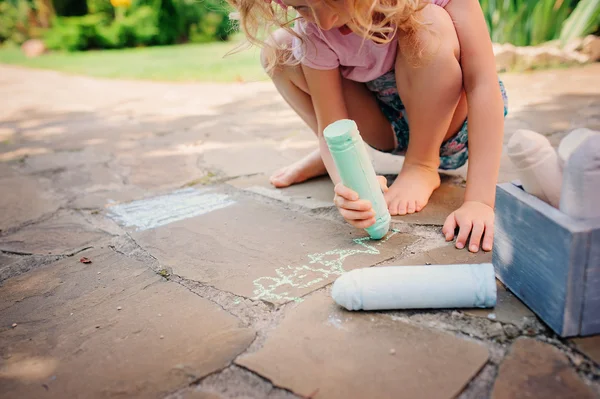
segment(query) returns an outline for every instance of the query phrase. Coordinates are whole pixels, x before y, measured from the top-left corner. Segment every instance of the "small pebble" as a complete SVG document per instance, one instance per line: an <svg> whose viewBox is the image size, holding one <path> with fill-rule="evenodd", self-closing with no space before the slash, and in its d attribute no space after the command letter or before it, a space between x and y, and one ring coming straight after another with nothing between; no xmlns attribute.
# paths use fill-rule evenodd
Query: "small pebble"
<svg viewBox="0 0 600 399"><path fill-rule="evenodd" d="M389 353L391 354L389 355L394 355L396 354L396 350L394 349L390 349Z"/></svg>
<svg viewBox="0 0 600 399"><path fill-rule="evenodd" d="M158 316L159 317L161 317L163 315L159 313Z"/></svg>
<svg viewBox="0 0 600 399"><path fill-rule="evenodd" d="M431 265L431 263L429 262L424 263L427 265Z"/></svg>
<svg viewBox="0 0 600 399"><path fill-rule="evenodd" d="M12 328L16 328L17 327L17 323L13 323L12 326Z"/></svg>
<svg viewBox="0 0 600 399"><path fill-rule="evenodd" d="M73 313L70 313L70 316L73 316Z"/></svg>
<svg viewBox="0 0 600 399"><path fill-rule="evenodd" d="M516 326L509 324L503 327L505 333L510 339L515 338L519 336L520 335L520 331L519 330Z"/></svg>
<svg viewBox="0 0 600 399"><path fill-rule="evenodd" d="M97 272L98 275L102 274L100 273L102 272Z"/></svg>
<svg viewBox="0 0 600 399"><path fill-rule="evenodd" d="M496 316L495 313L491 313L487 315L487 318L491 320L496 320Z"/></svg>
<svg viewBox="0 0 600 399"><path fill-rule="evenodd" d="M100 327L100 325L98 325L94 328L99 329Z"/></svg>
<svg viewBox="0 0 600 399"><path fill-rule="evenodd" d="M164 339L164 335L160 335L160 339Z"/></svg>
<svg viewBox="0 0 600 399"><path fill-rule="evenodd" d="M575 367L580 367L583 363L583 358L579 356L570 356L570 358Z"/></svg>
<svg viewBox="0 0 600 399"><path fill-rule="evenodd" d="M119 306L118 305L117 310L122 310L122 308L123 307Z"/></svg>

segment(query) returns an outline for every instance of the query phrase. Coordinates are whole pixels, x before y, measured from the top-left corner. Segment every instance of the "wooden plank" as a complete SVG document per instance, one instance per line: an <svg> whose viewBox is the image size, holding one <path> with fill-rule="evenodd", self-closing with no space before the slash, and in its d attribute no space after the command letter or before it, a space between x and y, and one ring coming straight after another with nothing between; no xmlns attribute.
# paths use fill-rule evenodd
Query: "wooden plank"
<svg viewBox="0 0 600 399"><path fill-rule="evenodd" d="M498 186L496 205L496 236L493 254L493 262L500 280L560 336L572 336L579 334L584 288L584 275L587 256L587 248L590 231L589 226L575 221L549 205L509 183Z"/></svg>
<svg viewBox="0 0 600 399"><path fill-rule="evenodd" d="M589 251L588 268L586 274L586 285L583 310L581 331L581 335L591 335L600 333L600 228L596 228L591 234L589 246L590 252Z"/></svg>

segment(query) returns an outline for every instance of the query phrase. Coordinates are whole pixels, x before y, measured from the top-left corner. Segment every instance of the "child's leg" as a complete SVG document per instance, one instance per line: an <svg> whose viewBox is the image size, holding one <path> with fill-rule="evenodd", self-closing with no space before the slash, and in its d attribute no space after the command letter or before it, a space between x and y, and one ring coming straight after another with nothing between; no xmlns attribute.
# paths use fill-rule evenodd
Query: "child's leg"
<svg viewBox="0 0 600 399"><path fill-rule="evenodd" d="M392 214L402 214L418 212L426 205L432 193L440 184L438 169L440 162L440 147L444 141L456 134L466 119L467 113L466 97L463 92L462 73L459 61L459 42L453 23L446 11L440 7L429 5L423 11L424 17L431 25L432 33L424 29L418 33L421 46L425 49L419 66L413 66L414 60L405 55L400 46L395 68L398 91L406 110L406 115L409 125L409 142L403 167L397 179L386 194L386 199Z"/></svg>
<svg viewBox="0 0 600 399"><path fill-rule="evenodd" d="M380 109L374 96L363 84L343 79L343 85L344 97L350 118L356 121L361 132L363 139L370 145L381 150L391 150L395 148L395 137L389 122ZM277 89L284 99L315 133L318 134L318 127L314 109L306 81L300 66L281 66L271 73L271 78ZM277 187L285 187L327 173L318 148L299 161L276 172L271 177L270 182ZM284 30L278 30L272 37L280 43L289 43L291 48L291 35Z"/></svg>

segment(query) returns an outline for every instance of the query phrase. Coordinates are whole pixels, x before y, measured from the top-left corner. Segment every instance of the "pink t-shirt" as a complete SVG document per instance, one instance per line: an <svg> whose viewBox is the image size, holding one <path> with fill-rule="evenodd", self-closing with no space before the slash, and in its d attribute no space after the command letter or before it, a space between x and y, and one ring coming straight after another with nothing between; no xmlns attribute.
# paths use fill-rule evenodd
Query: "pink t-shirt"
<svg viewBox="0 0 600 399"><path fill-rule="evenodd" d="M354 33L344 34L338 29L333 29L326 31L322 30L314 23L307 22L303 19L298 19L295 24L294 29L303 39L302 43L298 38L294 38L293 45L293 53L296 59L308 67L320 70L328 70L340 67L341 74L347 79L360 82L367 82L375 79L390 71L394 67L397 51L397 37L385 44L380 44L369 40L365 40L360 36ZM444 8L450 0L431 0L431 3Z"/></svg>

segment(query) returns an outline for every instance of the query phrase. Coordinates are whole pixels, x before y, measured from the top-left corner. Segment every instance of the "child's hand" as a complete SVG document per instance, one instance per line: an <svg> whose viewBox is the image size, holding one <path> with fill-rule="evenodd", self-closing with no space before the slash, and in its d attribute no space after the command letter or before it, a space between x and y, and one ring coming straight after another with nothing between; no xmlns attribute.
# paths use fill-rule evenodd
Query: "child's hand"
<svg viewBox="0 0 600 399"><path fill-rule="evenodd" d="M372 208L372 204L367 200L361 200L356 192L346 187L342 183L338 183L335 187L334 191L335 191L334 203L346 221L355 227L363 229L369 227L375 223L375 212ZM378 176L379 182L383 191L386 192L388 189L386 178L382 176Z"/></svg>
<svg viewBox="0 0 600 399"><path fill-rule="evenodd" d="M477 252L483 237L483 242L481 246L484 251L491 251L493 243L494 233L494 212L493 208L481 202L475 201L465 201L461 207L449 215L444 224L442 231L446 238L446 241L451 241L454 237L457 226L459 230L456 241L456 247L460 249L464 248L467 244L467 238L471 235L469 246L469 251L473 252Z"/></svg>

